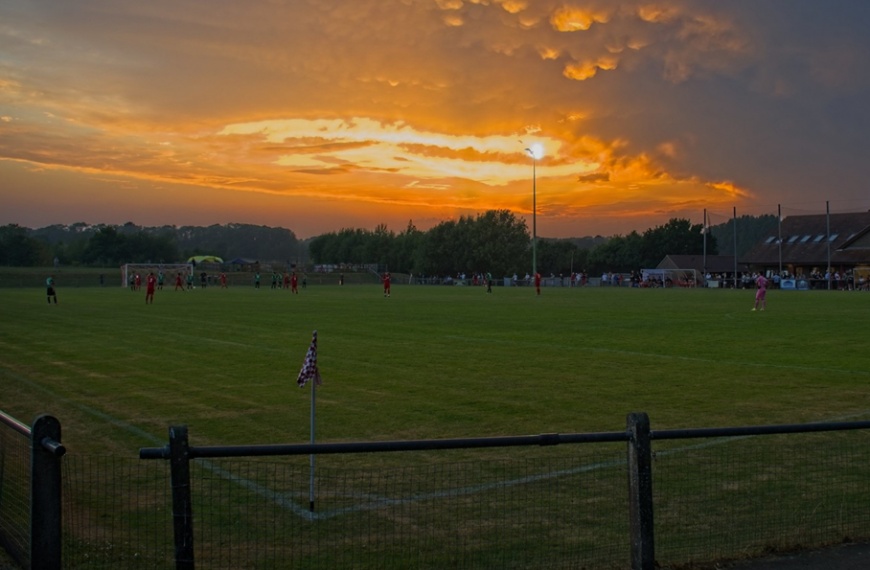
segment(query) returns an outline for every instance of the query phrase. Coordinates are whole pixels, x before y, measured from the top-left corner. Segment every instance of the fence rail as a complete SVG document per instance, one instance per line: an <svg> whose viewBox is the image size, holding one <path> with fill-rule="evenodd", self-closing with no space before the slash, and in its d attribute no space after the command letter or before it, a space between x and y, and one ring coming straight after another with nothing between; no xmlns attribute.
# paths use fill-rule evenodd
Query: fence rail
<svg viewBox="0 0 870 570"><path fill-rule="evenodd" d="M334 454L464 449L528 446L544 446L574 443L592 443L626 441L628 437L627 432L607 432L586 434L547 434L520 436L426 440L413 440L374 442L357 442L309 444L213 446L189 447L189 459L202 458L256 457L306 455L315 454L321 455ZM159 448L142 448L139 452L140 459L172 459L171 445Z"/></svg>

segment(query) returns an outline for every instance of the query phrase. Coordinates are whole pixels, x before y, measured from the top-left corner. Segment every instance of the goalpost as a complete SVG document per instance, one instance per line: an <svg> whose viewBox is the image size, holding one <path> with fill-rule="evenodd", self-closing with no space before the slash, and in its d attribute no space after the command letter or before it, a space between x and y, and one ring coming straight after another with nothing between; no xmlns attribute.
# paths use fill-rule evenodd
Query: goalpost
<svg viewBox="0 0 870 570"><path fill-rule="evenodd" d="M177 273L181 273L185 277L193 274L193 264L189 263L162 263L158 264L148 263L129 263L121 266L121 287L129 287L133 277L137 274L143 277L152 271L156 274L162 272L166 278L165 284L174 284L174 278Z"/></svg>
<svg viewBox="0 0 870 570"><path fill-rule="evenodd" d="M642 286L647 287L697 287L702 285L702 279L700 271L693 269L642 269Z"/></svg>

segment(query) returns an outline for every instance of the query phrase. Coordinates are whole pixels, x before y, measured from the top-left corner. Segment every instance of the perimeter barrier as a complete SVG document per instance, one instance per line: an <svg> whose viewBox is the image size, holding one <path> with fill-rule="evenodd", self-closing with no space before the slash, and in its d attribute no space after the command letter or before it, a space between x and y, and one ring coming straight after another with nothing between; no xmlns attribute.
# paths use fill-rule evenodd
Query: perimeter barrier
<svg viewBox="0 0 870 570"><path fill-rule="evenodd" d="M35 568L48 570L61 568L62 538L61 497L61 457L67 452L61 442L60 422L52 416L42 415L36 418L30 428L7 414L0 412L0 543L18 565L24 568Z"/></svg>
<svg viewBox="0 0 870 570"><path fill-rule="evenodd" d="M586 569L708 568L731 560L870 539L870 421L652 431L647 414L630 414L624 431L462 439L248 446L191 446L184 426L173 426L167 446L139 449L139 456L61 454L60 431L55 419L37 419L32 429L4 415L0 421L0 534L4 546L21 568L78 569L169 568L388 569L495 568ZM63 494L49 482L62 472ZM62 505L62 529L55 517ZM50 488L43 501L33 497ZM57 431L44 433L42 423Z"/></svg>
<svg viewBox="0 0 870 570"><path fill-rule="evenodd" d="M742 558L772 551L824 545L870 536L870 471L869 422L854 422L652 431L646 414L629 414L624 432L388 442L190 447L185 426L172 427L167 447L140 449L140 458L169 460L172 485L176 568L212 567L337 568L628 568L642 570ZM516 451L508 459L440 460L406 458L402 463L372 470L352 467L356 454L480 449L553 447L565 444L596 444L548 455ZM303 467L237 460L241 458L341 455L345 468L317 471L315 490L312 458L307 476ZM613 444L627 444L627 453L614 454ZM304 509L307 483L310 509ZM699 439L691 445L672 443Z"/></svg>

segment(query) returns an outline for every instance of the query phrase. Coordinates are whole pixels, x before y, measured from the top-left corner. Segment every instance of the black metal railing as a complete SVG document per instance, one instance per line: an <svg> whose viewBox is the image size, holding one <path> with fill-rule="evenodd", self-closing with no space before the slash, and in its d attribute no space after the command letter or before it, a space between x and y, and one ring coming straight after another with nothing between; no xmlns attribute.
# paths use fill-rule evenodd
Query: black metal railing
<svg viewBox="0 0 870 570"><path fill-rule="evenodd" d="M549 434L526 436L404 441L309 444L291 445L190 446L185 425L170 428L170 444L160 448L142 448L139 455L143 459L166 459L170 461L173 492L177 568L194 568L194 543L193 516L195 500L191 480L191 461L198 459L343 454L509 447L548 446L564 444L580 444L625 442L628 446L626 458L628 489L627 505L628 535L624 540L632 568L638 570L653 569L656 564L656 544L654 512L656 508L653 491L653 465L656 457L651 442L672 440L729 438L870 429L870 421L762 426L664 430L652 431L646 414L629 414L625 431L587 434ZM663 457L669 450L662 450ZM668 525L666 516L663 527Z"/></svg>
<svg viewBox="0 0 870 570"><path fill-rule="evenodd" d="M57 419L40 415L31 428L0 412L0 543L22 568L94 568L194 567L361 568L523 567L650 568L708 564L781 550L814 548L848 540L870 540L870 421L688 429L652 430L646 414L629 414L624 431L426 440L279 445L191 446L185 426L172 426L167 446L139 449L139 458L168 460L169 473L156 461L64 454ZM312 499L314 474L305 456L322 455L316 475L316 510Z"/></svg>
<svg viewBox="0 0 870 570"><path fill-rule="evenodd" d="M42 415L36 418L31 427L0 411L0 543L19 565L25 568L52 569L61 568L62 550L62 485L60 459L67 451L61 443L61 427L59 421L52 416Z"/></svg>

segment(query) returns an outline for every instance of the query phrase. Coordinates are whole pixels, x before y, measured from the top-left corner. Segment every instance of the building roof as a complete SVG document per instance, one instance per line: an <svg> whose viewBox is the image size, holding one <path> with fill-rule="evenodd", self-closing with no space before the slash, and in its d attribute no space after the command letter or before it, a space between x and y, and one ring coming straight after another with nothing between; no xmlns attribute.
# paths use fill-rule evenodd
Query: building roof
<svg viewBox="0 0 870 570"><path fill-rule="evenodd" d="M864 250L870 249L870 225L862 231L859 232L854 236L841 245L839 249L846 251L853 250L866 249Z"/></svg>
<svg viewBox="0 0 870 570"><path fill-rule="evenodd" d="M860 246L867 242L861 238L870 231L870 212L825 214L789 216L780 223L782 262L786 264L827 266L829 252L832 265L846 264L851 265L870 262L870 248ZM777 265L780 259L779 235L770 235L759 242L741 259L744 263L752 265ZM830 225L830 235L828 231L828 221Z"/></svg>

